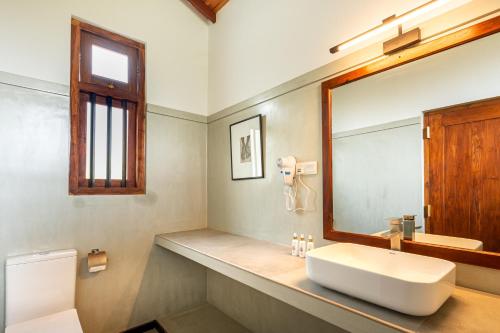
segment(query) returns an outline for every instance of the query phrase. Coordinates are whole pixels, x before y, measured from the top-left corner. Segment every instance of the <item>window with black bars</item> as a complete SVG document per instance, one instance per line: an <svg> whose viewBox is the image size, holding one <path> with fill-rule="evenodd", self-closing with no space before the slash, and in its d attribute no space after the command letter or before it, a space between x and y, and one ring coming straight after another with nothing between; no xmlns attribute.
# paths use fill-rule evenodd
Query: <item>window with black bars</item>
<svg viewBox="0 0 500 333"><path fill-rule="evenodd" d="M72 24L71 89L71 125L70 194L145 194L145 111L144 88L144 45L124 37L73 19Z"/></svg>
<svg viewBox="0 0 500 333"><path fill-rule="evenodd" d="M120 178L120 187L127 187L127 154L128 132L128 100L119 100L121 108L113 107L113 98L109 96L105 98L106 103L105 108L105 124L101 124L103 134L99 135L99 137L105 138L105 158L102 158L102 162L96 167L96 147L97 95L94 93L90 93L87 108L88 115L86 116L87 136L86 144L88 147L86 150L86 160L88 160L86 167L86 178L88 181L88 187L96 187L96 179L104 179L104 186L108 188L112 186L112 180ZM118 178L118 171L121 171L121 177ZM106 177L95 176L100 173ZM99 143L104 146L103 142ZM97 171L95 169L103 169ZM116 129L119 129L118 134Z"/></svg>

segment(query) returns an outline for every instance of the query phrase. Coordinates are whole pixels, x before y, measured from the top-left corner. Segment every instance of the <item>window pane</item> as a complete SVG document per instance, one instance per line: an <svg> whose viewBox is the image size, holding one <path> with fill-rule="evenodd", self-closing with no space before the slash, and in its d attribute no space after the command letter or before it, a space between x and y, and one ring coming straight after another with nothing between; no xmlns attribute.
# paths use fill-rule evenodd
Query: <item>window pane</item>
<svg viewBox="0 0 500 333"><path fill-rule="evenodd" d="M85 178L90 180L90 149L91 135L90 131L91 121L91 103L87 101L86 108L86 113L87 117L86 126L86 169L85 167L86 173Z"/></svg>
<svg viewBox="0 0 500 333"><path fill-rule="evenodd" d="M95 168L94 175L95 179L106 179L107 121L107 107L104 105L96 104L95 143ZM123 161L122 157L123 147L123 110L120 108L112 108L112 132L111 155L111 179L122 180L122 165ZM90 143L91 137L90 132L91 110L90 103L87 103L87 133L86 156L86 178L90 179ZM128 129L128 120L127 127Z"/></svg>
<svg viewBox="0 0 500 333"><path fill-rule="evenodd" d="M126 55L109 50L96 45L92 45L92 75L96 75L114 80L123 82L128 84L128 58Z"/></svg>
<svg viewBox="0 0 500 333"><path fill-rule="evenodd" d="M122 170L123 132L123 109L113 108L112 115L112 143L111 158L112 162L111 167L111 179L122 179Z"/></svg>
<svg viewBox="0 0 500 333"><path fill-rule="evenodd" d="M107 126L107 110L106 106L100 105L96 105L95 142L95 179L106 179L106 160Z"/></svg>

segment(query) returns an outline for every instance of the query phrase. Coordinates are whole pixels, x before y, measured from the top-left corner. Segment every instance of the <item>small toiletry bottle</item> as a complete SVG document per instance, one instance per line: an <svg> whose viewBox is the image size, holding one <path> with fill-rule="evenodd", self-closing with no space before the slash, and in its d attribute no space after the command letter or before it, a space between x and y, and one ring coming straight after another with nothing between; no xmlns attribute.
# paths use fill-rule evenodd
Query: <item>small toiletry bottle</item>
<svg viewBox="0 0 500 333"><path fill-rule="evenodd" d="M299 253L299 257L305 258L306 246L306 242L304 236L304 234L301 234L300 237L299 245L298 249Z"/></svg>
<svg viewBox="0 0 500 333"><path fill-rule="evenodd" d="M298 245L299 245L297 233L293 233L292 246L292 250L291 254L294 256L298 256Z"/></svg>
<svg viewBox="0 0 500 333"><path fill-rule="evenodd" d="M314 249L314 243L312 235L309 235L308 238L306 252L310 252L309 251Z"/></svg>

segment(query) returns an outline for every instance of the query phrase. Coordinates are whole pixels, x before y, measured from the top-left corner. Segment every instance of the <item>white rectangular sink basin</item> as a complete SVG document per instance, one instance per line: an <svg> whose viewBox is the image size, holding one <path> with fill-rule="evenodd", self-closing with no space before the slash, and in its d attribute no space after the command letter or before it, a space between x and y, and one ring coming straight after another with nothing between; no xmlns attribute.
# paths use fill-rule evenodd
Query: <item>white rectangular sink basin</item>
<svg viewBox="0 0 500 333"><path fill-rule="evenodd" d="M445 260L408 253L349 243L338 243L316 249L307 253L306 260L306 269L308 278L325 287L407 314L418 316L430 315L436 312L452 293L455 286L455 264Z"/></svg>

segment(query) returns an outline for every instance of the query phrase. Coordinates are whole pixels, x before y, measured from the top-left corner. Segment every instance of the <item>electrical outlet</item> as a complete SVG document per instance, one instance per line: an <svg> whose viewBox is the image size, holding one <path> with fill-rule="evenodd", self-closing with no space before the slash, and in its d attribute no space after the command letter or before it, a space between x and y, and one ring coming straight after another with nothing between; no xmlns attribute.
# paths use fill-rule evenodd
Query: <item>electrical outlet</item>
<svg viewBox="0 0 500 333"><path fill-rule="evenodd" d="M317 161L311 161L307 162L298 162L296 165L296 171L297 175L313 175L317 174Z"/></svg>

